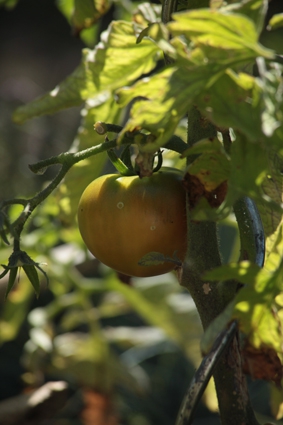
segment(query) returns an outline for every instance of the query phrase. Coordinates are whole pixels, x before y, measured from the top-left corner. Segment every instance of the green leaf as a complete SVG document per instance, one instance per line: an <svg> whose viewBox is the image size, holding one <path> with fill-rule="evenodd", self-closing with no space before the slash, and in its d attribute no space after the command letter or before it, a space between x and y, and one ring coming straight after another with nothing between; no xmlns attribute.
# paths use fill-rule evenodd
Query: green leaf
<svg viewBox="0 0 283 425"><path fill-rule="evenodd" d="M17 4L19 0L0 0L0 7L3 6L7 8L8 9L13 9Z"/></svg>
<svg viewBox="0 0 283 425"><path fill-rule="evenodd" d="M9 274L9 278L5 294L5 298L7 298L15 283L18 271L18 267L11 267L10 270Z"/></svg>
<svg viewBox="0 0 283 425"><path fill-rule="evenodd" d="M249 0L247 1L241 1L234 4L230 4L223 8L223 11L226 11L244 15L253 21L255 25L258 34L260 34L263 29L265 22L265 16L267 11L268 5L268 0Z"/></svg>
<svg viewBox="0 0 283 425"><path fill-rule="evenodd" d="M56 0L56 4L61 13L62 13L69 22L71 21L72 13L73 15L74 5L74 1L76 0Z"/></svg>
<svg viewBox="0 0 283 425"><path fill-rule="evenodd" d="M133 20L143 26L148 26L146 25L151 24L162 21L161 20L161 9L162 9L161 5L152 3L144 2L145 3L138 4L133 14Z"/></svg>
<svg viewBox="0 0 283 425"><path fill-rule="evenodd" d="M282 195L283 189L283 177L282 173L283 167L283 158L275 151L271 151L268 156L269 166L270 173L266 177L261 185L264 195L274 201L277 205L282 205L283 199ZM272 205L265 202L258 202L258 207L261 217L264 229L266 240L266 256L268 257L276 245L278 237L280 237L282 218L283 211L274 208Z"/></svg>
<svg viewBox="0 0 283 425"><path fill-rule="evenodd" d="M164 146L173 134L178 124L193 103L194 97L207 87L213 77L213 72L206 66L197 66L185 72L183 69L171 68L165 69L152 77L141 80L131 87L117 90L118 102L121 106L126 106L130 101L139 96L146 99L136 101L131 110L131 116L120 135L121 140L125 132L143 128L153 133L156 137L155 142L149 144L141 147L142 151L152 152L156 151L159 147Z"/></svg>
<svg viewBox="0 0 283 425"><path fill-rule="evenodd" d="M251 143L243 136L237 133L237 139L233 142L231 150L231 170L228 183L229 187L229 191L231 195L233 191L243 195L247 195L251 197L261 197L261 192L260 187L268 173L268 162L265 149L259 144Z"/></svg>
<svg viewBox="0 0 283 425"><path fill-rule="evenodd" d="M63 182L55 192L50 196L46 202L58 205L60 209L59 215L61 220L66 226L74 223L75 218L77 211L77 206L82 193L89 183L100 175L107 160L107 152L94 155L87 159L78 163L69 170ZM115 99L109 97L107 100L102 99L100 105L97 101L96 105L89 101L82 112L82 121L73 144L73 150L82 150L99 144L103 142L104 137L99 135L94 129L94 123L100 120L106 122L116 122L119 120L120 110L114 100Z"/></svg>
<svg viewBox="0 0 283 425"><path fill-rule="evenodd" d="M23 269L25 272L27 276L35 291L37 297L39 296L40 292L40 283L37 271L35 266L33 265L23 265Z"/></svg>
<svg viewBox="0 0 283 425"><path fill-rule="evenodd" d="M109 10L111 3L106 0L74 0L74 9L72 19L73 24L75 28L78 32L84 28L88 28L94 24L101 16Z"/></svg>
<svg viewBox="0 0 283 425"><path fill-rule="evenodd" d="M103 99L107 100L110 94L117 88L127 84L137 79L140 75L150 72L155 66L160 54L159 48L150 41L145 39L141 44L136 44L136 35L135 24L122 21L113 21L107 30L101 36L101 40L94 50L84 49L81 65L64 81L49 93L40 98L33 101L28 104L17 109L14 114L13 118L15 122L22 123L31 118L46 114L51 114L62 109L79 105L88 99L95 104L102 103Z"/></svg>
<svg viewBox="0 0 283 425"><path fill-rule="evenodd" d="M268 23L268 29L270 30L274 30L283 26L283 13L279 13L272 16Z"/></svg>
<svg viewBox="0 0 283 425"><path fill-rule="evenodd" d="M261 269L260 267L248 261L242 261L238 263L232 263L221 266L214 269L205 273L204 278L205 280L218 281L225 281L234 280L243 284L247 284L248 285L252 283L255 279ZM225 284L229 285L229 282L225 283Z"/></svg>
<svg viewBox="0 0 283 425"><path fill-rule="evenodd" d="M7 230L11 233L12 230L8 219L6 215L3 211L0 211L0 236L4 243L8 245L9 245L9 242L6 234Z"/></svg>
<svg viewBox="0 0 283 425"><path fill-rule="evenodd" d="M261 90L256 79L253 77L243 73L237 74L230 70L228 70L223 74L204 92L204 90L197 99L196 102L200 110L213 122L220 127L237 129L246 134L250 140L255 141L262 139L261 117L262 105L260 101Z"/></svg>
<svg viewBox="0 0 283 425"><path fill-rule="evenodd" d="M273 58L274 53L257 43L258 35L254 24L250 19L245 16L236 14L226 13L219 10L201 9L172 15L175 21L168 24L170 32L174 35L186 37L188 41L192 40L194 44L204 52L209 61L221 61L227 64L232 64L251 61L259 55L268 58Z"/></svg>
<svg viewBox="0 0 283 425"><path fill-rule="evenodd" d="M40 285L38 276L36 268L40 270L44 275L48 283L48 278L46 274L42 269L39 264L33 261L28 255L25 251L17 250L11 254L9 259L8 266L4 266L5 270L9 269L10 271L9 280L7 289L6 294L6 298L13 286L16 278L18 268L21 267L23 268L28 278L32 284L35 290L37 296L39 295Z"/></svg>
<svg viewBox="0 0 283 425"><path fill-rule="evenodd" d="M274 252L269 256L263 269L253 264L246 261L222 266L206 273L204 278L210 280L223 281L222 285L230 285L229 280L239 282L244 285L237 294L233 302L234 307L234 311L231 316L230 306L212 323L208 334L204 338L203 344L208 347L212 339L210 336L215 334L222 330L223 326L232 318L236 319L242 332L244 333L253 347L258 348L262 345L268 346L274 349L282 359L283 357L282 342L282 335L283 315L282 302L277 296L282 295L283 285L283 261L281 257L282 247L282 237L277 247L278 252ZM282 234L282 225L281 227L281 236Z"/></svg>
<svg viewBox="0 0 283 425"><path fill-rule="evenodd" d="M200 153L200 155L191 163L187 169L190 175L195 175L207 191L211 192L229 177L231 164L225 152L222 144L216 139L212 140L203 140L198 142L191 148L185 151L182 156L194 155Z"/></svg>
<svg viewBox="0 0 283 425"><path fill-rule="evenodd" d="M283 261L281 258L281 253L272 253L266 262L264 269L260 270L248 284L240 290L236 297L235 304L234 316L239 322L240 328L248 337L250 342L255 348L259 348L263 344L274 349L282 359L283 353L281 341L282 341L283 310L280 302L277 303L277 296L283 291Z"/></svg>

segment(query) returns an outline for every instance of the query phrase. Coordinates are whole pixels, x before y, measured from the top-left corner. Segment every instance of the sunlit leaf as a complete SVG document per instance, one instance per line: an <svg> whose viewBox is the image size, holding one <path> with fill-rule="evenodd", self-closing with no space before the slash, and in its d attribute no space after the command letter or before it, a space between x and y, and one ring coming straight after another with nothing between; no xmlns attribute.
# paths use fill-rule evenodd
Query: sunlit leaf
<svg viewBox="0 0 283 425"><path fill-rule="evenodd" d="M258 266L247 261L243 261L238 263L231 263L214 269L214 270L210 271L205 274L205 279L219 281L228 281L225 285L229 285L229 279L230 280L234 280L244 284L248 285L255 281L256 277L261 270Z"/></svg>
<svg viewBox="0 0 283 425"><path fill-rule="evenodd" d="M217 188L220 184L228 179L230 172L230 163L224 151L222 144L216 139L212 141L209 140L197 142L194 146L183 153L182 156L193 155L202 152L189 166L187 170L191 175L195 175L203 185L206 191L211 191Z"/></svg>
<svg viewBox="0 0 283 425"><path fill-rule="evenodd" d="M162 21L161 20L161 5L152 3L145 2L137 5L137 7L133 13L133 17L134 21L141 25L146 27L149 23L150 24Z"/></svg>
<svg viewBox="0 0 283 425"><path fill-rule="evenodd" d="M59 186L58 190L46 202L56 202L60 209L60 218L65 225L69 225L74 222L77 210L77 206L82 193L89 183L100 175L107 159L106 153L101 153L78 163L67 174L63 184ZM82 112L82 122L75 139L73 149L80 150L94 146L103 142L104 137L99 135L93 128L95 122L99 120L106 122L116 122L119 118L120 110L112 97L107 99L102 98L102 103L93 104L90 100Z"/></svg>
<svg viewBox="0 0 283 425"><path fill-rule="evenodd" d="M268 29L273 30L278 29L276 28L281 28L283 25L283 13L279 13L272 16L268 23Z"/></svg>
<svg viewBox="0 0 283 425"><path fill-rule="evenodd" d="M95 97L100 96L106 96L106 100L112 91L135 80L141 75L149 72L153 69L160 54L159 48L148 40L143 40L141 44L136 44L136 34L135 27L132 23L121 21L113 21L107 30L101 36L101 40L94 50L84 49L81 63L75 71L65 80L49 93L17 109L14 114L14 121L18 123L22 123L28 119L45 114L51 114L62 109L82 104L86 100L90 98L94 101Z"/></svg>
<svg viewBox="0 0 283 425"><path fill-rule="evenodd" d="M141 80L131 87L118 90L118 102L121 106L125 106L133 99L138 96L146 99L136 101L131 110L131 116L126 125L121 135L127 131L132 131L138 128L144 128L153 133L156 137L155 142L142 147L143 150L154 151L159 147L165 144L174 132L179 122L183 117L191 106L195 97L209 85L210 81L213 76L210 69L205 66L200 66L191 69L190 72L185 72L181 69L170 68L160 72L152 77Z"/></svg>
<svg viewBox="0 0 283 425"><path fill-rule="evenodd" d="M246 1L242 1L230 4L223 7L224 11L229 11L235 13L244 15L248 18L253 21L258 34L260 34L263 28L268 5L268 2L265 0L250 0Z"/></svg>
<svg viewBox="0 0 283 425"><path fill-rule="evenodd" d="M283 265L282 258L278 264L276 254L271 254L267 261L265 268L260 271L247 285L240 290L236 298L234 316L239 322L241 330L248 336L250 343L256 348L260 348L262 344L272 348L279 354L282 360L283 351L282 342L282 323L283 317L282 312L278 306L275 299L278 294L283 291L282 279L283 273ZM273 269L276 262L278 268Z"/></svg>
<svg viewBox="0 0 283 425"><path fill-rule="evenodd" d="M263 193L279 205L281 205L283 200L282 196L283 186L283 177L282 173L283 167L283 160L279 154L275 151L271 151L268 158L269 164L269 173L263 181L262 186ZM258 202L258 207L264 228L266 240L266 255L268 256L277 245L277 239L281 237L281 229L280 225L282 221L282 212L278 209L276 209L267 203L262 202Z"/></svg>
<svg viewBox="0 0 283 425"><path fill-rule="evenodd" d="M228 64L234 62L249 61L259 55L269 58L273 58L273 53L257 43L258 35L254 23L244 15L232 14L214 10L204 9L200 10L195 10L172 15L175 21L168 24L170 31L175 35L181 35L194 42L195 45L203 50L209 60L224 61Z"/></svg>

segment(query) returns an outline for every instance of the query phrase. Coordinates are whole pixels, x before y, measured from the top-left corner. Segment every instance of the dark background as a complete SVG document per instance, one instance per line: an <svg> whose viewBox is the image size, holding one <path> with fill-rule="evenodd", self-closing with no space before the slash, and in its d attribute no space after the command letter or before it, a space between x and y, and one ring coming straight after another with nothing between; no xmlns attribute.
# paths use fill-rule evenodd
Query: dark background
<svg viewBox="0 0 283 425"><path fill-rule="evenodd" d="M69 149L80 121L79 108L74 108L58 113L53 116L47 116L34 119L20 126L13 123L11 116L16 107L26 103L52 89L78 66L81 56L81 49L85 47L81 40L72 34L72 30L66 19L57 8L55 2L51 0L20 0L17 6L10 11L0 7L0 162L0 200L20 196L29 196L42 186L43 180L49 178L50 174L43 177L35 176L29 171L28 164L60 153Z"/></svg>

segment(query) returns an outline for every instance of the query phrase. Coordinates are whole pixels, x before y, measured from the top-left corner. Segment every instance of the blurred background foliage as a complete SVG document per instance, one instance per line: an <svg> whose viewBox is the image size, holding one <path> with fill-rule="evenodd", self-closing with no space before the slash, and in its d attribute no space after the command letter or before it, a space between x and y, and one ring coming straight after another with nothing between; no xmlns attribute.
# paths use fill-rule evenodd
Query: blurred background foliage
<svg viewBox="0 0 283 425"><path fill-rule="evenodd" d="M198 316L189 294L180 287L174 274L145 279L130 279L118 275L98 262L86 251L76 226L68 220L68 194L72 191L72 199L84 179L85 185L99 173L113 171L103 154L92 158L93 175L85 175L84 169L70 172L60 190L67 194L61 203L56 202L56 194L40 207L29 222L22 239L22 246L36 262L43 263L50 280L49 285L43 280L40 297L36 299L31 286L22 272L18 277L19 283L5 302L5 279L0 282L0 399L3 403L10 398L35 389L50 381L65 381L68 386L67 398L58 409L53 409L52 418L42 423L62 425L88 424L170 425L174 422L182 399L200 359L199 343L202 331ZM129 1L97 3L97 10L103 6L103 16L91 22L73 12L81 1L23 0L18 1L2 0L0 11L0 158L0 200L21 196L30 196L42 188L53 175L52 169L42 176L33 176L27 165L67 150L79 143L81 148L87 147L90 139L96 135L77 132L82 118L89 123L89 133L97 116L103 121L103 108L91 106L82 112L79 108L68 109L51 116L39 117L20 126L14 125L10 117L15 108L52 89L78 66L82 48L95 46L99 35L113 19L126 17L135 5ZM221 249L224 260L238 259L239 245L235 223L232 217L219 227ZM194 424L218 424L217 405L213 387L211 382L198 409ZM268 403L270 389L266 382L250 382L252 401L261 421L271 416L272 406ZM174 153L166 153L165 165L185 166ZM5 263L12 249L1 244L0 263ZM113 115L113 122L124 120L114 104L108 105ZM186 127L181 125L178 134L185 137ZM280 12L280 1L270 3ZM277 30L277 42L282 40L282 30ZM263 40L268 45L268 34L263 34ZM12 213L18 214L17 207ZM2 410L0 401L0 420Z"/></svg>

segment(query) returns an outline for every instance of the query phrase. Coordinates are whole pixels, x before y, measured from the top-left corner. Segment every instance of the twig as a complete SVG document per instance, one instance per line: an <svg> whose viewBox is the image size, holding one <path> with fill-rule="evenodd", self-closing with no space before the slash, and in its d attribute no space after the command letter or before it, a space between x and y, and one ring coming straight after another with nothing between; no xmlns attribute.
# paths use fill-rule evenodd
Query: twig
<svg viewBox="0 0 283 425"><path fill-rule="evenodd" d="M177 418L176 425L187 425L191 424L196 408L211 377L224 351L230 343L237 329L237 325L234 320L225 331L221 332L215 341L211 350L203 359L198 369L195 374L193 379L184 398Z"/></svg>

